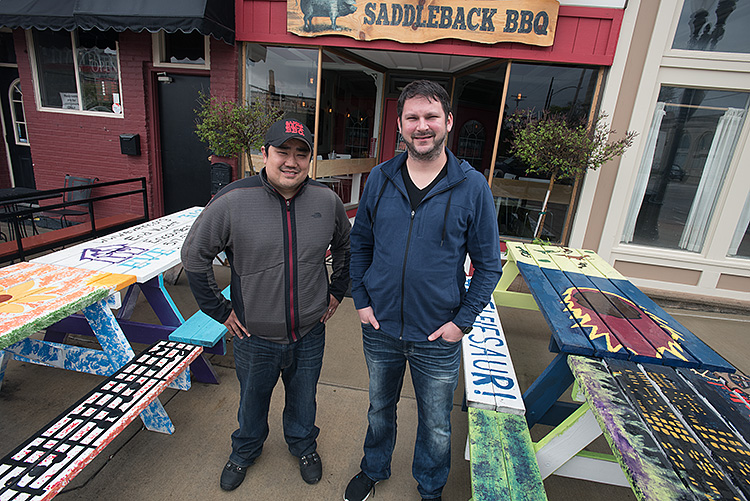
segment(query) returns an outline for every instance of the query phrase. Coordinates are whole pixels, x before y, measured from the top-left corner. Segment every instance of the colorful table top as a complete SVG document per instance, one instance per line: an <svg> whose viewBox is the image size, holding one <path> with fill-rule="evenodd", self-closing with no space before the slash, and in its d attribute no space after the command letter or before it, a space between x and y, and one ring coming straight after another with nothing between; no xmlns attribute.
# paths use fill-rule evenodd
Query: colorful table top
<svg viewBox="0 0 750 501"><path fill-rule="evenodd" d="M90 305L135 282L136 276L93 271L39 263L23 262L0 269L0 349L7 347L52 324Z"/></svg>
<svg viewBox="0 0 750 501"><path fill-rule="evenodd" d="M569 356L568 364L584 392L587 401L638 499L660 501L704 499L713 500L733 500L750 499L750 396L747 392L750 379L696 369L674 368L616 360L598 360L577 356ZM745 389L738 389L733 379L742 380Z"/></svg>
<svg viewBox="0 0 750 501"><path fill-rule="evenodd" d="M514 263L525 280L532 295L552 330L553 342L551 349L565 353L596 356L601 358L620 359L672 366L693 367L734 373L734 367L678 322L593 251L574 249L563 247L507 242L508 262Z"/></svg>
<svg viewBox="0 0 750 501"><path fill-rule="evenodd" d="M200 207L195 207L159 218L65 249L36 258L33 262L54 264L85 269L135 275L138 283L144 283L180 263L180 250L186 236L194 221L203 209Z"/></svg>

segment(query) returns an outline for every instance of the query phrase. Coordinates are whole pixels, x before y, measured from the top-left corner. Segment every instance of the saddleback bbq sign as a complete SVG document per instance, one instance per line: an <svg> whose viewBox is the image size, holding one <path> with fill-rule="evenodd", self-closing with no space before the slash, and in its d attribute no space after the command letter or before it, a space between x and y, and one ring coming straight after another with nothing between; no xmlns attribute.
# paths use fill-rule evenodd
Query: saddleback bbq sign
<svg viewBox="0 0 750 501"><path fill-rule="evenodd" d="M287 0L287 31L298 35L309 37L334 34L347 36L360 40L388 39L404 43L421 43L448 38L491 44L499 42L514 42L548 47L553 44L559 6L558 0L396 0L379 2L364 0Z"/></svg>

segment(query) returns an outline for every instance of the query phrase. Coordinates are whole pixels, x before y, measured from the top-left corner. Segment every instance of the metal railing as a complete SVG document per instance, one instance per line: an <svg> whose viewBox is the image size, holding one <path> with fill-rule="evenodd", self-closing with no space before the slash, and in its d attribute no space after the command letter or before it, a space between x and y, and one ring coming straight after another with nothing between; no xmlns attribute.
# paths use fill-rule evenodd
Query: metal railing
<svg viewBox="0 0 750 501"><path fill-rule="evenodd" d="M5 222L12 228L16 246L12 252L8 246L10 242L0 243L0 258L0 262L12 261L16 259L25 260L27 253L35 253L97 237L149 220L146 185L146 177L104 182L97 182L86 185L50 190L41 190L20 196L0 198L0 206L5 209L0 215ZM42 239L34 227L34 235L28 236L25 226L25 221L31 221L33 227L36 216L59 209L87 206L86 216L88 220L81 224L90 223L89 231L68 232L70 236L53 239ZM118 224L97 228L97 222L95 202L127 197L140 194L142 201L142 213ZM138 185L139 187L126 187L124 191L47 204L41 202L63 198L66 193L84 189L93 191L96 189L123 185ZM70 227L57 228L43 234L63 231Z"/></svg>

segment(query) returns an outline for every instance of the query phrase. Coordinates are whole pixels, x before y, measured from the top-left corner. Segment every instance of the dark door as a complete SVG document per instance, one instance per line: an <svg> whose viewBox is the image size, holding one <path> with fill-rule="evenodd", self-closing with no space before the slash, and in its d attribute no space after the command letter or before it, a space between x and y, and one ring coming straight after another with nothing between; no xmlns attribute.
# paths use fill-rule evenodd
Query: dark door
<svg viewBox="0 0 750 501"><path fill-rule="evenodd" d="M167 215L194 206L205 206L211 197L211 183L209 155L205 144L200 141L195 133L196 110L199 92L209 95L209 77L189 75L169 74L170 82L158 82L158 93L164 208Z"/></svg>
<svg viewBox="0 0 750 501"><path fill-rule="evenodd" d="M21 91L17 68L9 67L0 67L0 101L4 125L6 146L9 153L14 182L14 186L19 187L36 188L26 123L23 106L23 95ZM26 99L33 99L29 93Z"/></svg>

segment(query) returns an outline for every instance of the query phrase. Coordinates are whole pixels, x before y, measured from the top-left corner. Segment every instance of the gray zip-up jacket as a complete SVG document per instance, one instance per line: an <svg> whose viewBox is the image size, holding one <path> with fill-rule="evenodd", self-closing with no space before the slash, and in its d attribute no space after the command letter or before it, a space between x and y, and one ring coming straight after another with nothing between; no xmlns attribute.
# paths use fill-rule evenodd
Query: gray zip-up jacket
<svg viewBox="0 0 750 501"><path fill-rule="evenodd" d="M350 225L342 202L332 190L321 183L307 179L295 196L287 200L268 183L264 169L259 175L235 181L218 192L195 221L182 247L181 256L191 289L201 310L219 322L224 323L233 309L250 334L277 343L287 344L297 340L309 332L324 314L329 302L329 293L341 302L349 284ZM231 268L231 303L222 297L216 282L212 262L221 251L225 251ZM333 269L329 286L325 257L330 244Z"/></svg>

